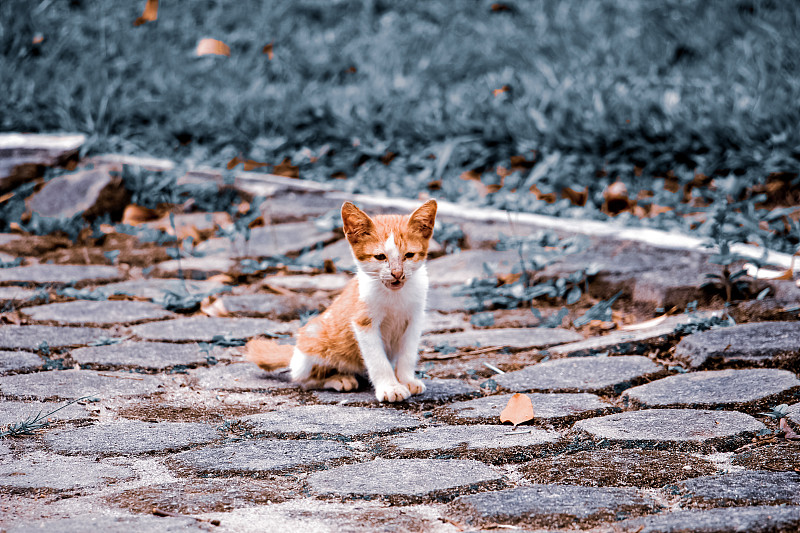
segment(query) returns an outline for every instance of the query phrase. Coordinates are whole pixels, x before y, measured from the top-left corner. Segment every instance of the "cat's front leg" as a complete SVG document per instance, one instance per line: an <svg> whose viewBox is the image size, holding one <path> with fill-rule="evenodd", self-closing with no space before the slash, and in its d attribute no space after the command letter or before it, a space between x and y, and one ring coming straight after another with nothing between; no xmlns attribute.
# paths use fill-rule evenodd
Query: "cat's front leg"
<svg viewBox="0 0 800 533"><path fill-rule="evenodd" d="M387 356L380 333L379 325L373 324L365 328L360 328L354 322L352 326L369 378L375 389L376 398L380 401L396 402L405 400L412 394L407 386L400 383L395 375L394 370Z"/></svg>
<svg viewBox="0 0 800 533"><path fill-rule="evenodd" d="M418 352L422 329L422 316L412 321L406 329L400 341L400 354L397 361L396 375L399 382L407 387L412 394L422 394L426 389L425 384L419 379L415 377L415 371L419 356Z"/></svg>

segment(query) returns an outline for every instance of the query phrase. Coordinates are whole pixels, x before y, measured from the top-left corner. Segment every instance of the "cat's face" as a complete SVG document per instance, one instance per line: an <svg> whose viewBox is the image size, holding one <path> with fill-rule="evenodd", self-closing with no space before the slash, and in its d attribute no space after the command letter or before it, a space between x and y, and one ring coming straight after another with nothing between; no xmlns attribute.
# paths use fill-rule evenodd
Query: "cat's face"
<svg viewBox="0 0 800 533"><path fill-rule="evenodd" d="M427 256L429 241L432 235L437 206L435 200L429 200L409 216L391 215L382 215L371 218L350 202L346 202L342 208L344 231L360 269L372 278L377 280L390 290L400 290L423 264Z"/></svg>

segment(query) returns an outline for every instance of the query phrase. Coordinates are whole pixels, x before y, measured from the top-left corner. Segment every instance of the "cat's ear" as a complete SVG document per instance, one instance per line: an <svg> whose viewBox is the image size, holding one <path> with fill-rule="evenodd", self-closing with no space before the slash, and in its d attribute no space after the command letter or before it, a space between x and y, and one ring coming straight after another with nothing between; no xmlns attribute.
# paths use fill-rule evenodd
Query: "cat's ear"
<svg viewBox="0 0 800 533"><path fill-rule="evenodd" d="M434 199L430 199L412 213L409 218L408 225L409 229L417 233L427 240L432 236L437 208L437 204Z"/></svg>
<svg viewBox="0 0 800 533"><path fill-rule="evenodd" d="M367 235L374 232L375 228L373 221L367 214L350 202L345 202L341 209L341 213L343 224L343 230L347 239L352 243L358 242L362 238Z"/></svg>

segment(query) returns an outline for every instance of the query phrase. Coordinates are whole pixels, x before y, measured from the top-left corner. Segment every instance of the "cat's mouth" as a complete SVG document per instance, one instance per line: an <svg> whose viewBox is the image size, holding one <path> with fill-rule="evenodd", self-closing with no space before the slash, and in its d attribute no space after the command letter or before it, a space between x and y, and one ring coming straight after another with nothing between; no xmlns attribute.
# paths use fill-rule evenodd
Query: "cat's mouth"
<svg viewBox="0 0 800 533"><path fill-rule="evenodd" d="M388 288L392 290L398 290L403 287L403 286L405 282L404 280L393 280L389 281L384 281L384 285Z"/></svg>

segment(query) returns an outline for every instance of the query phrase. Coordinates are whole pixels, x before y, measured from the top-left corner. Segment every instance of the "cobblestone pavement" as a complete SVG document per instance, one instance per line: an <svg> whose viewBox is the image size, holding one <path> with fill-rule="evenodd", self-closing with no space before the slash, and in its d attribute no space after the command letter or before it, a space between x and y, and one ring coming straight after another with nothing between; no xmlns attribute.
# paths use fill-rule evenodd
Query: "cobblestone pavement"
<svg viewBox="0 0 800 533"><path fill-rule="evenodd" d="M740 324L701 331L724 302L698 290L704 273L720 271L703 253L667 250L610 238L590 238L584 251L557 260L540 275L554 279L593 263L600 271L588 284L589 293L556 328L536 327L560 308L543 300L541 320L528 309L493 310L494 323L478 320L466 310L470 299L453 291L492 264L500 276L513 274L517 254L493 249L503 234L532 235L540 228L444 216L446 230L463 229L459 253L441 243L429 263L432 283L429 320L419 363L429 390L400 404L378 404L366 384L357 392L305 391L288 382L284 373L269 374L242 360L237 344L256 335L271 334L288 343L304 317L325 307L346 281L351 261L341 234L314 222L341 205L342 193L311 190L279 180L264 183L271 224L254 230L248 245L206 234L196 256L181 261L192 293L213 293L200 308L177 310L164 296L181 288L177 262L156 249L129 245L114 262L91 250L37 237L0 235L3 262L20 264L0 269L0 424L5 426L78 400L49 416L51 423L30 435L0 439L0 529L11 532L48 530L68 532L99 531L463 531L521 529L548 531L582 529L629 532L730 531L800 531L800 441L786 439L776 419L760 414L786 403L789 428L800 426L800 322L796 321L800 292L792 281L752 281L754 293L773 287L767 298L735 303L728 309ZM516 428L500 424L499 413L516 391L530 396L536 418ZM621 291L614 322L598 320L576 329L570 322L600 299ZM239 257L262 259L278 255L302 258L258 276L241 273ZM696 314L678 313L642 329L624 330L619 325L651 319L659 307L685 306L698 299Z"/></svg>

